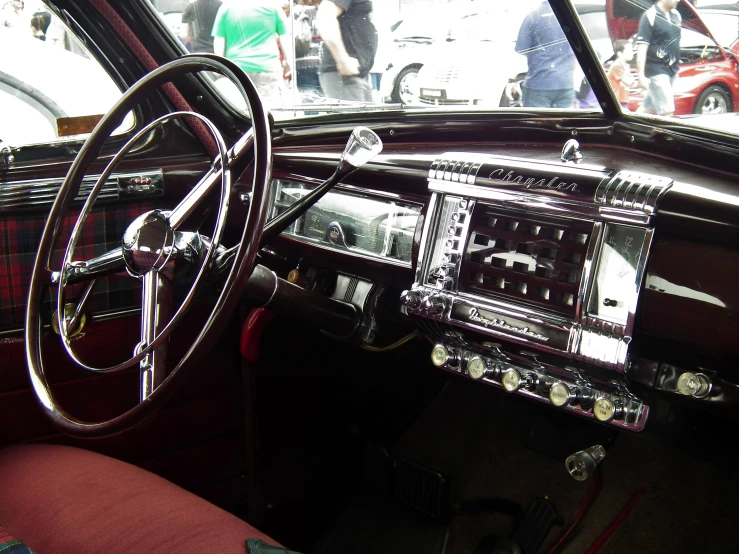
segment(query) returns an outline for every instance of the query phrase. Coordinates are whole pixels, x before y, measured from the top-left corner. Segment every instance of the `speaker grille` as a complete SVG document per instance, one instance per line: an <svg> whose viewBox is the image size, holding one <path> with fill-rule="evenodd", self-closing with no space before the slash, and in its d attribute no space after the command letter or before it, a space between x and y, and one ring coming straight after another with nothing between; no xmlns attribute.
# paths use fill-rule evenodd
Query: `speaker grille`
<svg viewBox="0 0 739 554"><path fill-rule="evenodd" d="M492 206L478 203L472 215L468 242L466 246L460 276L460 290L488 297L504 297L521 300L567 315L574 316L587 250L593 227L591 222L534 216L502 211Z"/></svg>

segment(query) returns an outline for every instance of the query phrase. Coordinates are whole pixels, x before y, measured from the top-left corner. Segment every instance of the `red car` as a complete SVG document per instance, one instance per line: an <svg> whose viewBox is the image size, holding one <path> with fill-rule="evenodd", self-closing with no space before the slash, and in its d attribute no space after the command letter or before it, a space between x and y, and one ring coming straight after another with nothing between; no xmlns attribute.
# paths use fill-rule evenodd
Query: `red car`
<svg viewBox="0 0 739 554"><path fill-rule="evenodd" d="M675 114L711 114L735 111L739 106L739 63L736 56L736 50L728 50L719 44L695 8L686 0L677 5L683 20L683 29L681 41L681 55L679 77L675 89ZM606 4L606 15L608 19L608 27L612 40L627 39L636 33L641 14L652 4L643 0L609 0ZM641 105L644 95L644 90L633 88L628 108L634 111ZM632 68L636 68L636 63L632 61Z"/></svg>

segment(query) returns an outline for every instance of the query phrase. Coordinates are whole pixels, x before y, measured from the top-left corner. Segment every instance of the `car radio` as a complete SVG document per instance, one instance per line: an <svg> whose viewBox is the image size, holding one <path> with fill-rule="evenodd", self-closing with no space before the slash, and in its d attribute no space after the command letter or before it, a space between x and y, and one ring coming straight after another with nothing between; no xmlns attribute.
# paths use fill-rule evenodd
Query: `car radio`
<svg viewBox="0 0 739 554"><path fill-rule="evenodd" d="M639 296L653 234L651 219L659 199L672 184L670 179L632 172L618 171L568 162L559 165L509 157L450 152L431 164L428 187L433 194L422 236L414 286L402 294L403 312L416 318L420 328L445 348L465 351L467 356L485 352L484 341L502 339L543 355L553 355L608 371L606 376L625 372ZM453 370L470 369L461 361L453 368L446 361L437 365ZM529 366L524 373L533 375Z"/></svg>

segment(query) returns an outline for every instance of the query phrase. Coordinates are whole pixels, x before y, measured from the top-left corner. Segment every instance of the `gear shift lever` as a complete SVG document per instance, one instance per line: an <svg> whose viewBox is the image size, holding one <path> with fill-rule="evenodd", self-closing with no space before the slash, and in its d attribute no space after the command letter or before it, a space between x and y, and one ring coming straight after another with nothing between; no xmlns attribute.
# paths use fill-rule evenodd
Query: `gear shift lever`
<svg viewBox="0 0 739 554"><path fill-rule="evenodd" d="M293 222L301 216L332 188L350 174L367 163L382 151L383 145L381 140L377 134L367 127L359 126L354 129L348 141L335 172L323 183L304 197L297 201L284 212L267 223L264 229L261 242L262 246L277 236Z"/></svg>

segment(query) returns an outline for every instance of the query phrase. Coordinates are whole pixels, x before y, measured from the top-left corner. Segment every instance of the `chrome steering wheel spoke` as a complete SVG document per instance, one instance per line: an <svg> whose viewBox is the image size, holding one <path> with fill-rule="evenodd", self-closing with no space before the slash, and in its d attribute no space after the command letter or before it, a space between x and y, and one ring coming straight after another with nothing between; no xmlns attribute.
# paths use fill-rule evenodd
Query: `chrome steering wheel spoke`
<svg viewBox="0 0 739 554"><path fill-rule="evenodd" d="M137 353L154 344L157 337L166 326L169 321L173 306L173 283L159 271L151 270L143 277L142 282L141 337L141 341L137 348ZM139 361L140 371L140 401L145 401L163 381L166 376L167 341L150 351Z"/></svg>

